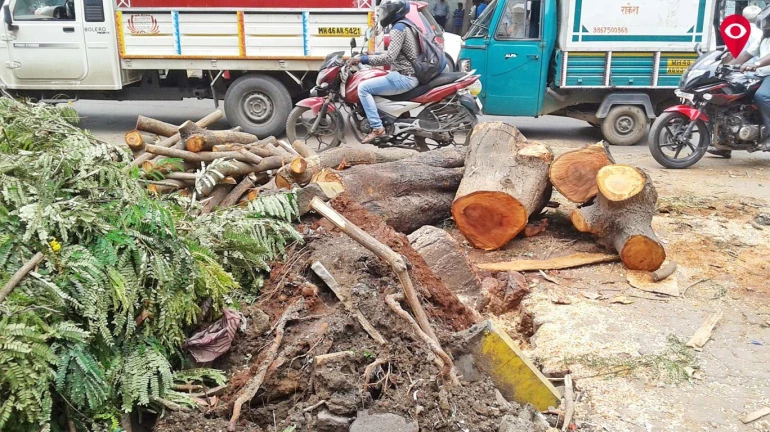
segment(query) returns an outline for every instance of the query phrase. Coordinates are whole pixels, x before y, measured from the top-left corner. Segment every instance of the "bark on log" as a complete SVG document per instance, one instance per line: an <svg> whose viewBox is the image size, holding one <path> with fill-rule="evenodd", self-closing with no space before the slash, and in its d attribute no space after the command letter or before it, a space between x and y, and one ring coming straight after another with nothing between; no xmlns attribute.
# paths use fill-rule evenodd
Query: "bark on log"
<svg viewBox="0 0 770 432"><path fill-rule="evenodd" d="M216 172L208 172L203 176L208 178L209 181L199 181L196 185L196 192L201 196L208 196L211 192L214 186L226 177L238 177L253 173L259 173L280 168L285 160L281 157L273 156L261 160L259 164L250 164L238 161L232 160L217 167Z"/></svg>
<svg viewBox="0 0 770 432"><path fill-rule="evenodd" d="M141 151L145 149L145 145L150 144L154 144L159 141L158 135L152 135L141 132L137 130L133 130L126 133L124 137L124 140L127 145L133 152L137 152Z"/></svg>
<svg viewBox="0 0 770 432"><path fill-rule="evenodd" d="M578 230L596 235L600 245L618 252L625 267L631 270L657 271L665 261L666 253L651 226L658 194L647 174L636 168L617 165L611 165L601 169L597 176L597 182L599 186L599 193L596 200L593 204L574 211L571 217L573 223Z"/></svg>
<svg viewBox="0 0 770 432"><path fill-rule="evenodd" d="M321 153L315 156L306 157L302 156L295 157L288 166L278 172L276 182L279 187L289 189L295 185L306 186L318 172L325 168L337 169L343 162L348 166L353 166L367 164L378 164L397 161L415 156L417 152L413 150L393 148L385 149L367 149L356 147L338 147Z"/></svg>
<svg viewBox="0 0 770 432"><path fill-rule="evenodd" d="M216 110L194 124L204 129L222 118L224 114L221 110ZM156 156L149 153L145 153L134 159L123 171L127 171L134 167L140 166L145 162L152 159ZM161 147L171 147L181 142L181 138L178 133L156 144Z"/></svg>
<svg viewBox="0 0 770 432"><path fill-rule="evenodd" d="M439 150L417 154L413 157L393 162L370 165L359 165L343 171L336 172L342 187L351 199L372 212L384 218L388 225L400 232L409 234L423 226L438 223L449 218L452 202L463 175L464 149L456 148L448 148ZM324 176L324 180L331 182L330 176Z"/></svg>
<svg viewBox="0 0 770 432"><path fill-rule="evenodd" d="M167 137L171 137L178 132L178 126L158 120L140 115L137 119L135 130L141 131L160 136Z"/></svg>
<svg viewBox="0 0 770 432"><path fill-rule="evenodd" d="M247 194L255 185L258 176L254 174L250 174L245 176L241 181L228 195L221 203L221 207L230 207L236 205L244 194Z"/></svg>
<svg viewBox="0 0 770 432"><path fill-rule="evenodd" d="M185 143L186 150L193 152L210 151L215 145L230 144L250 144L258 141L258 138L254 135L242 132L234 131L211 131L198 127L191 123L186 123L184 126L179 128L179 132Z"/></svg>
<svg viewBox="0 0 770 432"><path fill-rule="evenodd" d="M604 167L615 163L605 142L600 142L583 148L565 153L554 159L549 171L549 177L555 189L570 201L580 204L586 203L597 196L598 186L596 180L598 172Z"/></svg>
<svg viewBox="0 0 770 432"><path fill-rule="evenodd" d="M257 165L263 160L258 156L244 150L229 152L192 152L178 149L161 147L153 145L147 145L145 151L158 155L167 157L183 159L184 161L193 163L208 162L212 162L217 159L222 159L226 158L233 159L243 162Z"/></svg>
<svg viewBox="0 0 770 432"><path fill-rule="evenodd" d="M200 214L206 214L210 213L220 206L220 204L228 195L232 191L235 186L230 184L218 184L214 189L204 204Z"/></svg>
<svg viewBox="0 0 770 432"><path fill-rule="evenodd" d="M550 148L541 144L527 142L526 138L514 127L500 122L479 124L474 130L470 144L470 151L465 164L465 173L452 206L452 214L458 228L474 247L487 250L495 250L502 247L525 229L529 216L541 212L551 197L552 188L548 176L548 169L553 158Z"/></svg>

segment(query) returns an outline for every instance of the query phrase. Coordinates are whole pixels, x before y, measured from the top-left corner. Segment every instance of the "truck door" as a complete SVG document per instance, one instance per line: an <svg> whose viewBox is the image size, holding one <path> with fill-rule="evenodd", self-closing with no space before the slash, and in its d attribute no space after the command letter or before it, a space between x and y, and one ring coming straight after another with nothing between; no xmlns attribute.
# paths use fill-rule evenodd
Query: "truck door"
<svg viewBox="0 0 770 432"><path fill-rule="evenodd" d="M520 116L537 116L544 91L543 64L549 60L544 58L544 47L541 22L543 1L515 0L501 0L497 7L499 11L490 31L492 37L487 50L487 59L484 108L485 114Z"/></svg>
<svg viewBox="0 0 770 432"><path fill-rule="evenodd" d="M7 40L11 61L4 66L10 68L18 81L27 83L44 81L69 82L82 80L88 73L82 18L82 0L10 0L3 9Z"/></svg>

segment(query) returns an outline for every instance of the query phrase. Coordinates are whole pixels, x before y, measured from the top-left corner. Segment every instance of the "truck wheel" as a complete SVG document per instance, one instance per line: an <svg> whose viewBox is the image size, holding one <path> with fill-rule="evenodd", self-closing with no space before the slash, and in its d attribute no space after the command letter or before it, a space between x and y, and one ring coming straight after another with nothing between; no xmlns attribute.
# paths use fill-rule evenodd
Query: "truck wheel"
<svg viewBox="0 0 770 432"><path fill-rule="evenodd" d="M630 146L639 142L644 136L647 130L648 120L647 116L643 109L635 106L625 105L613 107L609 112L606 118L604 118L601 124L601 130L606 140L612 145L625 146Z"/></svg>
<svg viewBox="0 0 770 432"><path fill-rule="evenodd" d="M261 138L269 136L277 136L284 132L286 121L292 106L290 94L285 86L275 78L264 75L244 75L236 80L228 89L225 96L225 114L230 124L234 126L240 126L244 132L253 134Z"/></svg>

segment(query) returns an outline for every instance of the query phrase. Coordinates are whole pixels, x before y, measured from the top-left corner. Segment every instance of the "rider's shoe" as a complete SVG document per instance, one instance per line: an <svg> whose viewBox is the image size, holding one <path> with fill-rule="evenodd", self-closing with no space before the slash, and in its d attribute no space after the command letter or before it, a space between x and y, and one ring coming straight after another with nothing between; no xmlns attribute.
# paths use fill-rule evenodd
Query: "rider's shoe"
<svg viewBox="0 0 770 432"><path fill-rule="evenodd" d="M713 146L709 146L707 150L708 153L713 155L720 156L726 159L730 159L731 157L731 153L733 153L729 150L720 150Z"/></svg>
<svg viewBox="0 0 770 432"><path fill-rule="evenodd" d="M374 142L379 138L384 136L385 134L385 128L379 128L377 129L373 129L371 133L370 133L363 139L362 143L366 144L370 144Z"/></svg>

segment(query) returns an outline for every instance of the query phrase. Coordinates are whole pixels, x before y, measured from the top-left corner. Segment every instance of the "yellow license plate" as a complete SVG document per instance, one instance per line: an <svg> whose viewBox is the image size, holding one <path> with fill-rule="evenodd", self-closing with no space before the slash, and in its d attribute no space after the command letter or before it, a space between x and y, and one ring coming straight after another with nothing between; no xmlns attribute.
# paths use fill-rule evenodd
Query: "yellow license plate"
<svg viewBox="0 0 770 432"><path fill-rule="evenodd" d="M359 27L318 27L318 35L321 36L344 37L360 37L362 34L362 29Z"/></svg>
<svg viewBox="0 0 770 432"><path fill-rule="evenodd" d="M684 73L690 65L691 65L696 61L689 59L667 59L667 74L673 74L680 75Z"/></svg>

